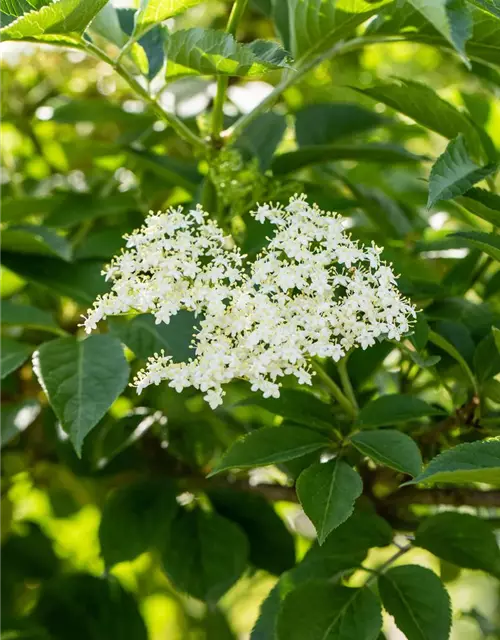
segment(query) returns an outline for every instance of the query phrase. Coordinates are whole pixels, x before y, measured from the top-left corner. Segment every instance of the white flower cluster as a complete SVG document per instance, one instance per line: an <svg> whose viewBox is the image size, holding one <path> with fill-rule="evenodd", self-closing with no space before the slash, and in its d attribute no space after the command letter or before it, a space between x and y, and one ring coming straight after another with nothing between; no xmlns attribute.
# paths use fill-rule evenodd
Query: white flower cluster
<svg viewBox="0 0 500 640"><path fill-rule="evenodd" d="M282 376L294 375L300 384L311 384L312 373L308 361L315 356L338 360L354 347L368 348L379 336L398 340L410 330L410 318L415 316L415 309L399 294L393 269L380 261L381 248L360 246L344 233L341 218L312 206L303 197L293 197L287 207L264 204L253 214L260 223L269 220L277 230L265 250L250 264L246 266L242 253L200 207L185 214L181 209L149 215L143 227L127 237L127 250L113 260L105 273L113 283L111 292L98 299L84 322L88 333L105 317L135 311L153 313L157 323L166 322L181 309L193 311L201 318L199 331L194 338L195 357L186 363L177 363L163 353L151 357L134 382L138 392L150 385L169 379L169 385L178 391L190 386L200 389L213 409L222 403L223 386L235 378L249 380L253 391L259 391L266 397L279 397Z"/></svg>

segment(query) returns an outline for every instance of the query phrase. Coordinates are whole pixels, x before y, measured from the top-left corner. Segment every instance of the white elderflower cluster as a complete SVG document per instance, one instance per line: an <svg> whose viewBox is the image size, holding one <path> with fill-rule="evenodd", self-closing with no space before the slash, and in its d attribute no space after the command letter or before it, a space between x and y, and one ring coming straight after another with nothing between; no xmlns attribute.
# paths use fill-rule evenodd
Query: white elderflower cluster
<svg viewBox="0 0 500 640"><path fill-rule="evenodd" d="M200 389L213 409L222 403L224 385L237 378L249 381L253 391L259 391L266 397L279 397L282 376L294 375L300 384L311 384L312 376L309 360L317 356L338 360L354 347L368 348L380 337L398 340L409 331L416 310L400 295L392 269L380 260L381 248L360 246L344 233L341 218L307 203L305 196L294 196L286 207L263 204L253 214L259 222L269 220L277 230L264 251L249 265L230 237L225 237L216 223L199 207L184 214L181 208L147 216L144 227L127 237L127 249L112 261L105 274L112 283L111 292L99 298L85 320L85 328L89 333L101 319L133 310L154 314L157 323L166 322L181 309L195 312L200 318L200 329L194 338L195 358L179 364L163 353L151 357L134 382L139 394L146 386L166 380L178 391L190 386Z"/></svg>

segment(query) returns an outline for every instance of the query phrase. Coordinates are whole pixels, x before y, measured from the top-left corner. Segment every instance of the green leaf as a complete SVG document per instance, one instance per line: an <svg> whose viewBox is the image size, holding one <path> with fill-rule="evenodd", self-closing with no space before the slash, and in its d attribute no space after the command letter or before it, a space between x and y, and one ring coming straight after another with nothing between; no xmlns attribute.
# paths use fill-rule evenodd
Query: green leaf
<svg viewBox="0 0 500 640"><path fill-rule="evenodd" d="M133 192L126 192L97 199L92 194L72 194L68 196L54 206L49 215L44 221L45 225L64 229L69 228L81 222L109 216L121 215L138 210L137 200Z"/></svg>
<svg viewBox="0 0 500 640"><path fill-rule="evenodd" d="M195 6L201 2L201 0L142 0L141 7L136 16L136 26L134 35L136 36L151 28L155 24L159 23L180 13L191 7Z"/></svg>
<svg viewBox="0 0 500 640"><path fill-rule="evenodd" d="M231 34L209 29L194 28L185 30L180 30L170 34L167 39L166 46L167 68L167 77L172 78L195 74L237 76L248 77L259 76L271 70L288 67L288 54L276 44L271 41L257 40L248 44L237 43Z"/></svg>
<svg viewBox="0 0 500 640"><path fill-rule="evenodd" d="M486 335L476 348L474 355L474 367L479 383L483 383L500 372L500 350L495 342L494 326L491 332ZM497 328L496 333L500 333Z"/></svg>
<svg viewBox="0 0 500 640"><path fill-rule="evenodd" d="M499 0L468 0L473 4L496 18L500 18L500 4Z"/></svg>
<svg viewBox="0 0 500 640"><path fill-rule="evenodd" d="M500 196L480 188L474 187L461 196L456 198L457 202L475 215L496 226L500 226Z"/></svg>
<svg viewBox="0 0 500 640"><path fill-rule="evenodd" d="M178 508L175 491L168 481L162 480L145 480L116 490L106 502L103 511L99 531L99 538L102 556L108 569L120 562L133 560L142 553L163 542L168 533L169 528Z"/></svg>
<svg viewBox="0 0 500 640"><path fill-rule="evenodd" d="M251 432L234 442L215 468L209 475L213 475L232 468L249 468L279 463L296 458L328 446L329 440L317 431L296 426L284 425L277 427L264 427Z"/></svg>
<svg viewBox="0 0 500 640"><path fill-rule="evenodd" d="M34 347L25 343L21 343L9 338L1 336L1 379L4 379L7 375L16 370L23 365L30 356L34 349Z"/></svg>
<svg viewBox="0 0 500 640"><path fill-rule="evenodd" d="M3 403L1 407L1 425L0 443L2 447L7 444L32 424L39 414L41 408L39 402L33 399L27 399L18 403Z"/></svg>
<svg viewBox="0 0 500 640"><path fill-rule="evenodd" d="M333 417L329 406L310 393L298 390L297 389L281 389L279 398L264 398L258 394L253 394L247 399L240 403L240 405L256 405L273 413L284 417L294 422L308 426L317 427L321 429L328 428L332 426Z"/></svg>
<svg viewBox="0 0 500 640"><path fill-rule="evenodd" d="M10 198L5 197L2 207L2 222L6 223L15 222L16 223L31 216L43 216L49 214L56 206L60 205L64 198L63 194L58 194L47 197L40 197L26 196Z"/></svg>
<svg viewBox="0 0 500 640"><path fill-rule="evenodd" d="M306 514L315 525L320 545L324 542L329 533L345 521L353 512L355 500L362 494L363 484L359 474L346 463L337 457L325 463L315 463L303 471L298 478L296 486L299 499Z"/></svg>
<svg viewBox="0 0 500 640"><path fill-rule="evenodd" d="M286 121L285 116L271 112L262 114L249 123L237 140L235 146L252 157L257 157L262 171L266 170L270 167L273 155L277 147L281 141L286 131Z"/></svg>
<svg viewBox="0 0 500 640"><path fill-rule="evenodd" d="M142 37L139 37L138 43L134 44L130 51L133 52L134 48L142 48L147 58L147 71L146 75L150 79L154 78L163 66L165 57L164 48L164 44L166 29L160 25L150 24ZM117 10L119 23L124 32L130 36L134 35L137 14L135 9L131 8L121 8ZM137 32L132 38L137 39Z"/></svg>
<svg viewBox="0 0 500 640"><path fill-rule="evenodd" d="M209 491L208 495L217 513L239 525L247 536L249 543L249 562L255 566L275 575L279 575L295 566L295 551L294 538L274 509L263 496L237 491L231 488L227 489L222 488Z"/></svg>
<svg viewBox="0 0 500 640"><path fill-rule="evenodd" d="M383 396L371 401L361 409L357 419L356 426L363 428L372 428L397 424L434 415L439 415L444 412L429 405L422 400L413 396L398 394L391 394Z"/></svg>
<svg viewBox="0 0 500 640"><path fill-rule="evenodd" d="M73 573L68 575L63 574L44 584L41 590L41 595L34 612L35 619L39 621L54 640L68 640L68 629L72 640L109 640L114 637L123 640L147 640L148 636L145 624L140 614L137 603L132 595L124 589L114 577L102 578L84 574Z"/></svg>
<svg viewBox="0 0 500 640"><path fill-rule="evenodd" d="M69 263L53 258L24 256L3 251L1 257L2 264L18 275L28 280L44 286L60 295L68 297L83 305L91 305L97 296L105 292L108 287L101 274L102 268L102 261L85 261L74 263Z"/></svg>
<svg viewBox="0 0 500 640"><path fill-rule="evenodd" d="M309 582L293 590L285 599L278 620L277 630L279 640L355 640L377 640L382 626L382 619L380 602L368 588L357 589L334 585L327 582Z"/></svg>
<svg viewBox="0 0 500 640"><path fill-rule="evenodd" d="M176 588L213 605L236 581L245 569L248 551L248 544L245 536L237 525L214 513L206 513L198 508L191 511L181 510L172 522L169 535L166 539L162 554L162 561L165 572Z"/></svg>
<svg viewBox="0 0 500 640"><path fill-rule="evenodd" d="M435 515L424 520L419 526L415 534L415 545L426 549L438 557L461 567L481 570L500 578L500 550L491 526L485 521L475 516L466 513L446 512Z"/></svg>
<svg viewBox="0 0 500 640"><path fill-rule="evenodd" d="M476 380L471 370L466 361L458 350L448 340L438 333L434 331L429 331L429 341L436 345L457 361L460 365L466 376L470 381L473 389L477 390Z"/></svg>
<svg viewBox="0 0 500 640"><path fill-rule="evenodd" d="M430 570L416 565L407 565L391 568L378 578L379 591L384 607L390 615L394 617L396 624L409 640L448 640L451 626L451 603L447 592L438 576Z"/></svg>
<svg viewBox="0 0 500 640"><path fill-rule="evenodd" d="M65 333L57 324L50 313L29 305L16 304L8 300L4 300L1 305L0 313L2 325L13 325L25 328L40 330L58 334L63 334Z"/></svg>
<svg viewBox="0 0 500 640"><path fill-rule="evenodd" d="M71 259L72 248L68 241L54 231L43 226L27 225L20 225L16 226L12 226L2 232L2 245L4 250L11 251L16 253L55 256L67 261Z"/></svg>
<svg viewBox="0 0 500 640"><path fill-rule="evenodd" d="M286 49L290 51L295 60L304 59L322 53L338 41L344 39L360 25L392 0L376 0L372 2L368 0L338 0L334 3L329 0L288 0L273 3L273 18Z"/></svg>
<svg viewBox="0 0 500 640"><path fill-rule="evenodd" d="M1 40L21 40L29 38L35 38L46 35L53 35L60 34L64 35L81 34L94 17L102 8L108 0L87 0L83 2L79 0L59 0L37 10L27 13L0 30Z"/></svg>
<svg viewBox="0 0 500 640"><path fill-rule="evenodd" d="M466 243L478 248L496 260L500 262L500 236L496 235L493 233L489 233L477 231L471 231L469 232L458 232L450 235L450 237L457 237L464 238Z"/></svg>
<svg viewBox="0 0 500 640"><path fill-rule="evenodd" d="M39 380L62 426L68 433L78 455L80 455L84 438L95 426L127 385L129 374L129 367L119 340L109 335L95 335L81 341L73 337L57 339L42 345L34 357L36 362L35 369Z"/></svg>
<svg viewBox="0 0 500 640"><path fill-rule="evenodd" d="M425 127L451 140L462 133L468 145L474 156L482 154L482 142L472 121L447 101L443 100L433 89L426 85L414 81L399 79L397 82L381 84L365 89L355 89L359 92L385 104L411 118Z"/></svg>
<svg viewBox="0 0 500 640"><path fill-rule="evenodd" d="M127 41L127 37L120 25L117 9L113 6L112 2L108 2L95 17L88 28L91 34L95 33L116 45L120 48L124 46ZM103 106L108 103L102 102Z"/></svg>
<svg viewBox="0 0 500 640"><path fill-rule="evenodd" d="M384 123L385 119L380 115L357 104L343 103L324 103L308 105L296 113L296 121L295 126L297 143L301 147L315 145L331 144L341 138L372 129Z"/></svg>
<svg viewBox="0 0 500 640"><path fill-rule="evenodd" d="M471 159L467 151L464 136L460 135L449 143L445 151L436 161L431 170L429 180L429 195L427 205L428 209L440 200L447 200L463 194L475 184L495 172L497 168L497 164L490 164L480 167Z"/></svg>
<svg viewBox="0 0 500 640"><path fill-rule="evenodd" d="M173 186L180 186L184 188L189 192L193 192L201 183L202 177L193 163L164 155L160 155L148 152L130 148L127 153L141 166L148 169Z"/></svg>
<svg viewBox="0 0 500 640"><path fill-rule="evenodd" d="M50 4L51 0L0 0L0 11L5 14L16 17L23 15L24 13L39 9L46 5Z"/></svg>
<svg viewBox="0 0 500 640"><path fill-rule="evenodd" d="M409 0L410 4L416 9L448 40L464 61L470 66L466 53L465 46L467 41L472 35L472 28L473 24L472 17L464 0Z"/></svg>
<svg viewBox="0 0 500 640"><path fill-rule="evenodd" d="M292 172L313 164L336 161L351 160L379 163L392 163L390 164L420 162L426 158L414 154L399 146L391 144L374 142L354 145L321 145L305 146L295 151L289 152L276 156L271 165L274 173L278 175Z"/></svg>
<svg viewBox="0 0 500 640"><path fill-rule="evenodd" d="M111 332L119 337L122 342L134 352L136 356L142 359L147 359L155 353L159 353L162 349L176 361L186 361L195 354L191 345L198 323L192 312L181 311L169 320L169 324L162 323L156 324L153 316L149 314L141 314L129 319L116 317L109 320L109 325Z"/></svg>
<svg viewBox="0 0 500 640"><path fill-rule="evenodd" d="M410 475L415 476L420 474L422 467L422 461L419 449L417 445L410 437L403 433L395 430L383 429L384 430L358 432L351 437L351 442L360 452L381 464Z"/></svg>
<svg viewBox="0 0 500 640"><path fill-rule="evenodd" d="M475 482L482 482L500 486L500 438L461 444L445 451L431 460L426 469L416 478L407 484L425 483L432 484L445 482L457 484Z"/></svg>

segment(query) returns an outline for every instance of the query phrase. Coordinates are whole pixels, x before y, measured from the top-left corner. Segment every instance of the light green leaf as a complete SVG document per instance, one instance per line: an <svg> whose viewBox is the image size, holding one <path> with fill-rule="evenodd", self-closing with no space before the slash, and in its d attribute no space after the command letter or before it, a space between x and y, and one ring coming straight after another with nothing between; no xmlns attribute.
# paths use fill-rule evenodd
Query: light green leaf
<svg viewBox="0 0 500 640"><path fill-rule="evenodd" d="M43 344L34 356L34 369L62 426L68 433L76 451L80 456L84 438L96 425L127 385L129 374L129 366L126 360L119 340L109 335L95 335L81 341L73 337L59 339Z"/></svg>
<svg viewBox="0 0 500 640"><path fill-rule="evenodd" d="M329 440L317 431L296 426L289 426L285 426L261 428L250 433L237 440L226 453L216 467L209 475L211 476L231 468L241 468L256 467L279 463L296 458L328 446Z"/></svg>
<svg viewBox="0 0 500 640"><path fill-rule="evenodd" d="M278 640L362 640L377 640L381 629L382 619L380 602L368 588L355 589L319 581L304 584L293 590L285 599L278 619L277 632Z"/></svg>
<svg viewBox="0 0 500 640"><path fill-rule="evenodd" d="M28 196L5 198L2 207L2 223L12 222L17 223L22 220L31 216L43 216L49 214L53 209L61 204L64 200L64 197L61 193L47 197L40 197Z"/></svg>
<svg viewBox="0 0 500 640"><path fill-rule="evenodd" d="M470 189L475 183L479 182L497 170L497 165L493 163L480 167L471 159L468 153L463 135L459 136L450 142L442 155L437 159L430 172L429 185L429 195L427 205L428 209L440 200L447 200L463 194Z"/></svg>
<svg viewBox="0 0 500 640"><path fill-rule="evenodd" d="M416 478L407 484L427 483L425 484L447 483L461 484L475 482L482 482L494 485L500 485L500 437L488 440L461 444L445 451L431 460L426 469Z"/></svg>
<svg viewBox="0 0 500 640"><path fill-rule="evenodd" d="M89 27L90 34L95 33L104 38L112 42L120 48L124 46L128 39L127 35L123 31L120 25L117 10L110 1L108 2L94 18ZM103 105L107 103L100 102Z"/></svg>
<svg viewBox="0 0 500 640"><path fill-rule="evenodd" d="M301 60L321 53L353 32L357 27L379 11L383 6L389 4L391 0L376 0L372 3L368 0L338 0L334 3L330 0L274 0L273 5L273 18L286 49L290 51L294 59Z"/></svg>
<svg viewBox="0 0 500 640"><path fill-rule="evenodd" d="M271 41L257 40L247 44L238 43L233 36L222 31L198 28L192 28L171 33L166 40L167 77L172 78L195 74L236 76L249 77L262 75L271 70L288 67L288 54L275 43Z"/></svg>
<svg viewBox="0 0 500 640"><path fill-rule="evenodd" d="M34 422L40 412L41 408L39 402L34 399L27 399L18 403L3 403L1 407L1 423L0 444L2 447L7 444Z"/></svg>
<svg viewBox="0 0 500 640"><path fill-rule="evenodd" d="M23 15L25 13L39 9L46 5L50 4L51 0L0 0L0 11L5 14L16 17Z"/></svg>
<svg viewBox="0 0 500 640"><path fill-rule="evenodd" d="M459 111L450 103L444 100L429 86L405 79L398 79L397 82L381 84L365 89L355 89L361 93L381 102L411 118L425 127L449 139L453 139L462 132L469 147L474 156L482 154L482 145L481 140L473 123L467 116Z"/></svg>
<svg viewBox="0 0 500 640"><path fill-rule="evenodd" d="M384 429L382 430L358 432L351 437L352 444L362 453L383 465L387 466L396 470L416 477L421 472L422 462L420 451L417 445L410 437L403 433L395 430Z"/></svg>
<svg viewBox="0 0 500 640"><path fill-rule="evenodd" d="M3 379L9 374L16 370L23 365L30 356L34 349L34 347L25 343L21 343L9 338L1 336L1 368L1 379Z"/></svg>
<svg viewBox="0 0 500 640"><path fill-rule="evenodd" d="M16 304L8 300L2 301L0 313L2 325L13 325L27 328L47 331L58 334L63 334L65 333L57 324L50 313L29 305Z"/></svg>
<svg viewBox="0 0 500 640"><path fill-rule="evenodd" d="M18 253L39 255L56 256L66 261L70 261L72 251L70 243L64 238L51 229L42 226L30 225L20 225L16 226L12 226L2 232L2 246L4 250Z"/></svg>
<svg viewBox="0 0 500 640"><path fill-rule="evenodd" d="M496 226L500 226L500 196L484 189L474 187L462 195L456 198L456 201L472 213Z"/></svg>
<svg viewBox="0 0 500 640"><path fill-rule="evenodd" d="M449 596L438 576L430 570L416 565L407 565L391 568L378 578L379 591L384 607L389 614L393 616L398 627L405 635L408 640L448 640L451 626L451 605Z"/></svg>
<svg viewBox="0 0 500 640"><path fill-rule="evenodd" d="M470 2L486 12L497 18L500 18L500 0L468 0Z"/></svg>
<svg viewBox="0 0 500 640"><path fill-rule="evenodd" d="M472 34L472 27L473 23L471 15L465 0L409 0L410 4L422 14L452 45L460 55L463 60L470 66L466 53L465 44Z"/></svg>
<svg viewBox="0 0 500 640"><path fill-rule="evenodd" d="M356 422L357 426L363 428L373 428L401 423L430 416L443 414L443 411L429 405L424 401L413 396L398 394L390 394L378 398L370 402L361 409Z"/></svg>
<svg viewBox="0 0 500 640"><path fill-rule="evenodd" d="M296 483L297 493L302 507L315 526L320 544L324 542L329 533L345 521L353 512L355 500L362 494L363 484L359 474L346 463L338 458L336 458L325 463L315 463L301 473Z"/></svg>
<svg viewBox="0 0 500 640"><path fill-rule="evenodd" d="M21 40L29 38L35 38L46 35L66 35L81 34L93 18L106 4L107 0L59 0L37 10L27 13L0 30L1 40Z"/></svg>
<svg viewBox="0 0 500 640"><path fill-rule="evenodd" d="M389 163L393 164L421 162L426 157L416 155L397 145L382 143L365 143L354 145L320 145L304 146L297 150L276 156L271 165L274 173L278 175L292 172L307 166L319 163L347 160L356 160L362 162Z"/></svg>
<svg viewBox="0 0 500 640"><path fill-rule="evenodd" d="M171 524L170 532L163 545L162 560L165 572L176 588L213 605L232 585L240 577L246 566L248 551L248 544L245 536L239 527L230 521L214 513L207 513L198 508L191 511L181 510Z"/></svg>
<svg viewBox="0 0 500 640"><path fill-rule="evenodd" d="M203 0L141 0L141 6L136 17L136 26L134 36L136 37L156 24L175 16L189 8L198 4Z"/></svg>
<svg viewBox="0 0 500 640"><path fill-rule="evenodd" d="M175 491L168 481L162 480L146 480L117 489L105 503L99 529L99 540L103 558L108 569L120 562L133 560L142 553L148 551L157 544L163 544L173 518L177 512L178 507Z"/></svg>
<svg viewBox="0 0 500 640"><path fill-rule="evenodd" d="M500 262L500 236L490 233L475 231L469 232L458 232L450 235L453 237L457 237L464 238L467 243L482 250L485 253L489 255L496 260Z"/></svg>
<svg viewBox="0 0 500 640"><path fill-rule="evenodd" d="M437 514L426 519L419 525L415 534L415 545L426 549L438 557L461 567L481 570L500 578L500 551L497 541L490 524L480 518L466 513L447 512Z"/></svg>

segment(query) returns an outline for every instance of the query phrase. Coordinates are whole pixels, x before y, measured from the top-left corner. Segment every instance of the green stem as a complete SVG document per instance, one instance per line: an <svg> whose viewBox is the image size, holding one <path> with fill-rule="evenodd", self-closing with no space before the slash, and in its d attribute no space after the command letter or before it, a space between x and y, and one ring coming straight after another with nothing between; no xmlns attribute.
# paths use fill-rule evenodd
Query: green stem
<svg viewBox="0 0 500 640"><path fill-rule="evenodd" d="M212 137L215 141L220 139L220 134L222 130L224 117L223 110L228 84L228 76L219 76L217 79L217 90L214 102L212 116ZM248 0L236 0L232 8L225 31L230 35L235 36L239 22L245 10Z"/></svg>
<svg viewBox="0 0 500 640"><path fill-rule="evenodd" d="M346 356L337 363L337 367L341 381L344 393L350 401L355 410L357 415L359 409L355 394L348 373L347 368L347 364L348 356Z"/></svg>
<svg viewBox="0 0 500 640"><path fill-rule="evenodd" d="M394 563L398 559L408 552L411 548L411 543L403 547L399 547L398 551L395 553L385 562L378 568L374 570L371 570L364 567L363 568L368 571L372 574L366 582L364 586L368 586L372 583Z"/></svg>
<svg viewBox="0 0 500 640"><path fill-rule="evenodd" d="M325 385L333 397L351 418L355 418L357 414L356 409L340 388L317 361L311 359L311 366Z"/></svg>
<svg viewBox="0 0 500 640"><path fill-rule="evenodd" d="M176 132L179 136L183 138L200 151L206 151L208 147L207 143L198 136L175 115L164 110L162 106L148 92L126 69L111 58L103 51L92 43L85 41L84 49L89 53L97 57L108 64L125 80L132 90L147 102L158 117L169 124Z"/></svg>

